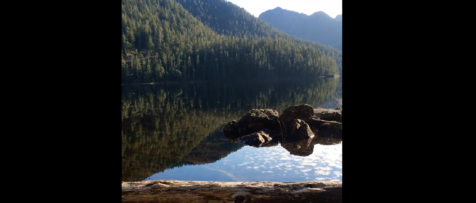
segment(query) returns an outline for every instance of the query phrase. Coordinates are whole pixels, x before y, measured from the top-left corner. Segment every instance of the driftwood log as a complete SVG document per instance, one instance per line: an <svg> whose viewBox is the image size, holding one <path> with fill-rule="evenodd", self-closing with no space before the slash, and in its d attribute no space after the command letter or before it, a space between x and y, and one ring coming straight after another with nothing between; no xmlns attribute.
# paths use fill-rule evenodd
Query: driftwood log
<svg viewBox="0 0 476 203"><path fill-rule="evenodd" d="M342 202L342 182L319 181L299 182L286 183L278 182L223 182L201 181L168 181L161 180L157 181L122 182L122 203L142 202L147 203L156 203L160 202L169 203L231 203L235 202L238 203L269 203L300 202L317 203L321 202L334 203L338 203Z"/></svg>

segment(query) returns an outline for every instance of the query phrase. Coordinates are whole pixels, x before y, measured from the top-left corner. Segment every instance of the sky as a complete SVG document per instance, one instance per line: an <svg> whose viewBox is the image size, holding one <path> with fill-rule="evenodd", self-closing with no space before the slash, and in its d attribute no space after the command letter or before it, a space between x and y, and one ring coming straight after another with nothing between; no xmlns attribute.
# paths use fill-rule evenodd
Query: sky
<svg viewBox="0 0 476 203"><path fill-rule="evenodd" d="M334 19L338 14L342 14L342 0L227 0L238 6L243 8L256 17L259 17L260 14L268 10L273 9L277 7L281 7L282 9L289 10L310 15L318 11L323 11Z"/></svg>

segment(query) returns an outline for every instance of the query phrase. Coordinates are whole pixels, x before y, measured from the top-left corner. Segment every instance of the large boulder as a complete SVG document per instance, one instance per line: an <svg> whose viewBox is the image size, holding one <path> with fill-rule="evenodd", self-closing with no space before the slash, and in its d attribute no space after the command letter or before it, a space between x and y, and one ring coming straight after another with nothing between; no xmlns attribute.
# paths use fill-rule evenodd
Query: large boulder
<svg viewBox="0 0 476 203"><path fill-rule="evenodd" d="M271 131L267 129L266 129L250 134L246 135L242 137L238 138L238 140L243 142L248 145L256 147L259 147L268 143L272 140L270 133Z"/></svg>
<svg viewBox="0 0 476 203"><path fill-rule="evenodd" d="M261 123L264 125L274 124L274 120L279 116L279 114L276 110L270 109L252 109L242 118L237 123L241 126L247 126L252 123Z"/></svg>
<svg viewBox="0 0 476 203"><path fill-rule="evenodd" d="M278 126L277 121L279 114L276 110L270 109L251 109L244 117L237 121L231 121L225 126L223 130L225 134L229 137L237 137L252 133L257 132L266 128L269 129L274 129Z"/></svg>
<svg viewBox="0 0 476 203"><path fill-rule="evenodd" d="M335 121L342 122L342 112L339 107L339 109L330 109L318 108L313 110L316 117L322 119L322 120Z"/></svg>
<svg viewBox="0 0 476 203"><path fill-rule="evenodd" d="M320 136L342 137L342 123L335 121L329 121L312 118L313 119L309 119L309 124L312 128L313 129L319 133L316 133Z"/></svg>
<svg viewBox="0 0 476 203"><path fill-rule="evenodd" d="M294 119L289 129L288 135L293 138L301 139L305 139L312 138L315 136L309 125L303 120L299 119Z"/></svg>
<svg viewBox="0 0 476 203"><path fill-rule="evenodd" d="M284 122L285 126L290 126L294 119L298 119L306 121L312 117L314 116L314 111L313 107L307 104L301 104L303 105L291 106L289 107L284 110L282 115L278 118Z"/></svg>
<svg viewBox="0 0 476 203"><path fill-rule="evenodd" d="M279 117L279 115L278 111L277 111L273 109L257 109L260 111L265 114L271 119L273 119Z"/></svg>

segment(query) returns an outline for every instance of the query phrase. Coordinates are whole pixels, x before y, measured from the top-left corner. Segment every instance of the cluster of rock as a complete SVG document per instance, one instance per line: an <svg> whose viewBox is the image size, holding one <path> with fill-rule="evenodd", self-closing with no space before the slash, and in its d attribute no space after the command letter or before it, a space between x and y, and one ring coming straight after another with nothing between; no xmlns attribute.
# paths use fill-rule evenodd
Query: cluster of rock
<svg viewBox="0 0 476 203"><path fill-rule="evenodd" d="M311 106L306 104L295 106L291 106L284 110L280 116L276 110L270 109L252 109L242 118L238 121L234 120L226 124L223 130L226 137L233 140L241 141L248 145L257 147L266 146L272 142L277 144L277 140L308 140L314 138L317 134L320 136L341 135L342 125L342 111L339 109L315 109Z"/></svg>

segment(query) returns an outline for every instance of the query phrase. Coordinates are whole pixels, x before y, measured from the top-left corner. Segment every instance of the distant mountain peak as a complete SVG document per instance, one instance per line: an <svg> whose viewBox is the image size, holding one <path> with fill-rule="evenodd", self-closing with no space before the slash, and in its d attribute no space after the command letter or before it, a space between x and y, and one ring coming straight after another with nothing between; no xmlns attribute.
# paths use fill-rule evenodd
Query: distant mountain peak
<svg viewBox="0 0 476 203"><path fill-rule="evenodd" d="M320 17L331 18L331 19L333 18L326 13L322 11L317 11L319 12L316 12L310 15L310 17Z"/></svg>
<svg viewBox="0 0 476 203"><path fill-rule="evenodd" d="M341 21L342 21L342 14L338 14L334 19Z"/></svg>
<svg viewBox="0 0 476 203"><path fill-rule="evenodd" d="M260 19L274 27L286 33L296 37L328 45L341 50L342 45L342 14L340 14L335 18L330 16L323 11L317 11L310 15L306 15L306 14L288 10L279 7L264 12L259 15L259 19Z"/></svg>
<svg viewBox="0 0 476 203"><path fill-rule="evenodd" d="M276 7L276 8L265 11L258 16L267 15L274 15L278 14L291 15L298 15L302 17L308 17L308 15L303 13L298 12L290 10L284 9L280 7Z"/></svg>

